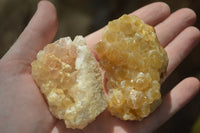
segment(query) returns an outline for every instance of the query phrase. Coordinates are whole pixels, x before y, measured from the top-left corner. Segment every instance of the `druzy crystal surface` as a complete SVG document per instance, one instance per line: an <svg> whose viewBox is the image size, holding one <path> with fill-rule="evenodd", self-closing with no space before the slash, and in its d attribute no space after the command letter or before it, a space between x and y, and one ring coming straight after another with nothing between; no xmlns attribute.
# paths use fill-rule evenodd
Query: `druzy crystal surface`
<svg viewBox="0 0 200 133"><path fill-rule="evenodd" d="M100 70L96 61L94 57L89 49L86 44L82 36L77 36L73 42L69 37L59 39L59 40L51 44L49 44L42 50L37 54L37 60L32 62L32 75L35 81L40 88L45 97L48 104L51 112L55 117L59 119L63 119L65 123L68 128L76 128L81 129L85 127L89 123L93 121L107 106L107 102L102 83L102 79Z"/></svg>
<svg viewBox="0 0 200 133"><path fill-rule="evenodd" d="M136 16L123 15L123 16L116 20L111 21L105 29L102 36L102 41L98 42L94 47L101 66L104 71L105 69L105 76L107 80L106 86L108 90L109 100L108 108L112 115L124 120L141 120L148 115L157 107L159 102L161 98L160 87L161 82L165 74L168 62L167 54L163 48L160 44L155 33L154 28L146 24Z"/></svg>

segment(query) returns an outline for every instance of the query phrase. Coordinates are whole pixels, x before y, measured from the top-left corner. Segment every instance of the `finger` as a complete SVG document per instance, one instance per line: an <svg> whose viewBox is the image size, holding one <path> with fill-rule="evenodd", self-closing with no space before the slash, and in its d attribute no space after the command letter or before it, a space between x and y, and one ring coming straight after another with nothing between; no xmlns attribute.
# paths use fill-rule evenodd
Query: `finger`
<svg viewBox="0 0 200 133"><path fill-rule="evenodd" d="M159 108L143 121L144 124L141 125L145 127L139 128L142 129L149 129L149 132L152 132L160 126L165 122L179 110L189 102L198 92L200 87L200 83L198 79L190 77L190 78L185 79L182 81L169 92L163 99L163 101ZM149 124L150 123L152 124Z"/></svg>
<svg viewBox="0 0 200 133"><path fill-rule="evenodd" d="M15 43L8 52L5 56L5 58L14 59L18 59L26 61L29 63L35 58L37 52L44 47L44 45L52 41L57 31L57 19L56 10L55 8L50 2L46 1L40 1L38 5L38 8L36 12L31 20L27 26L19 37Z"/></svg>
<svg viewBox="0 0 200 133"><path fill-rule="evenodd" d="M170 14L170 8L166 3L162 2L155 2L157 3L153 3L143 7L130 14L131 15L135 15L139 17L141 19L146 23L152 26L154 26L166 19Z"/></svg>
<svg viewBox="0 0 200 133"><path fill-rule="evenodd" d="M193 27L188 27L177 36L165 49L167 52L169 60L169 62L167 70L167 76L171 74L171 73L180 63L192 50L199 42L200 40L200 32L197 28Z"/></svg>
<svg viewBox="0 0 200 133"><path fill-rule="evenodd" d="M162 21L170 15L170 9L168 5L162 2L158 2L156 3L150 4L139 9L132 13L130 14L133 15L133 14L137 16L147 23L151 25L154 25ZM93 52L93 45L100 41L101 40L101 36L104 29L104 28L101 29L93 33L88 35L85 39L86 39L88 45Z"/></svg>
<svg viewBox="0 0 200 133"><path fill-rule="evenodd" d="M159 40L162 45L165 46L172 40L183 30L187 27L191 25L193 25L196 20L196 15L194 11L190 9L186 8L182 9L181 9L175 12L171 15L165 20L161 23L156 26L155 29Z"/></svg>

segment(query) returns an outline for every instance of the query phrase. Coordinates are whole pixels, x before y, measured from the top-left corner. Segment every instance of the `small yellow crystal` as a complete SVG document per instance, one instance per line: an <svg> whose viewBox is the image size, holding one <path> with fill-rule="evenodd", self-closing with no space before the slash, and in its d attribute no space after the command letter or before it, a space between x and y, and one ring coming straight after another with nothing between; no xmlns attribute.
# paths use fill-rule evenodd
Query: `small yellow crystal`
<svg viewBox="0 0 200 133"><path fill-rule="evenodd" d="M162 46L160 45L153 27L146 24L136 16L123 15L123 16L116 20L109 22L102 36L102 41L95 45L96 54L100 61L100 65L106 73L105 74L108 81L106 86L108 90L109 100L108 108L112 115L116 116L124 120L140 120L149 115L156 107L155 107L161 97L160 90L160 85L161 81L164 76L167 67L168 61L167 55Z"/></svg>
<svg viewBox="0 0 200 133"><path fill-rule="evenodd" d="M44 49L37 54L37 60L32 62L32 75L37 84L40 88L46 99L50 110L55 117L59 119L64 119L65 123L68 128L76 128L81 129L85 127L89 123L93 121L107 106L107 102L102 83L102 79L100 70L96 61L91 52L87 46L82 36L77 36L73 42L69 37L59 39L59 40L51 44L48 44Z"/></svg>

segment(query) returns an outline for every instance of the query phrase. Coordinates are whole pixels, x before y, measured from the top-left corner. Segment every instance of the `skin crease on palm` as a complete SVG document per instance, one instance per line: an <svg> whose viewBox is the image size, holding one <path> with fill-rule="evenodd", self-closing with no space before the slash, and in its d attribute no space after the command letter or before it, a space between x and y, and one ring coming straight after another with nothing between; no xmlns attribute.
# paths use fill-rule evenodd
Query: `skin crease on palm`
<svg viewBox="0 0 200 133"><path fill-rule="evenodd" d="M173 88L171 90L168 94L163 97L163 101L157 110L141 122L122 121L112 116L105 110L94 122L90 124L83 130L78 130L66 129L64 123L54 118L49 111L46 103L36 84L35 84L31 75L31 69L30 64L36 57L37 52L43 48L44 46L52 41L57 31L58 24L56 10L54 6L48 1L39 2L37 11L25 29L10 49L0 60L0 132L4 133L64 133L83 132L92 133L104 132L105 133L143 133L152 132L160 126L192 99L199 92L200 83L198 80L192 77L186 78ZM192 50L198 43L200 39L200 34L199 30L191 25L195 23L196 17L195 13L190 9L180 9L173 13L170 13L170 8L165 3L160 2L156 3L153 3L139 9L131 14L136 15L147 23L155 27L159 40L164 47L168 54L169 60L169 64L167 70L167 77ZM102 29L99 30L85 37L90 48L100 40L102 32Z"/></svg>

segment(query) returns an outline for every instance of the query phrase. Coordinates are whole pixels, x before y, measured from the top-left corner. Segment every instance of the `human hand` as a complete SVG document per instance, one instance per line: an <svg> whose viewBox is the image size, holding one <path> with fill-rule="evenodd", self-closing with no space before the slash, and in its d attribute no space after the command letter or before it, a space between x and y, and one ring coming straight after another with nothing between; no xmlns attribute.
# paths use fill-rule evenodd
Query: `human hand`
<svg viewBox="0 0 200 133"><path fill-rule="evenodd" d="M30 64L36 57L37 52L43 48L44 46L52 41L57 31L57 20L56 11L53 5L45 0L39 3L38 9L30 22L13 46L11 48L0 61L0 132L6 133L17 132L30 132L45 133L50 132L55 133L70 132L68 133L77 132L104 132L106 133L111 132L115 133L120 132L138 132L142 133L151 132L157 128L171 117L176 112L191 100L199 90L200 84L198 80L194 78L188 78L183 80L175 87L163 98L163 102L156 111L141 122L129 121L122 121L112 116L105 110L94 122L90 124L83 130L78 130L66 129L62 121L55 119L50 113L43 97L33 80L31 74L31 68ZM199 30L191 26L195 21L196 17L194 12L189 9L181 9L175 12L170 15L170 9L166 4L158 2L148 5L132 13L143 19L147 23L154 26L157 32L158 38L165 48L168 54L169 60L169 64L167 70L167 77L190 52L198 43L200 39L200 34ZM97 43L101 39L102 29L87 36L86 39L88 46L92 49L93 45Z"/></svg>

